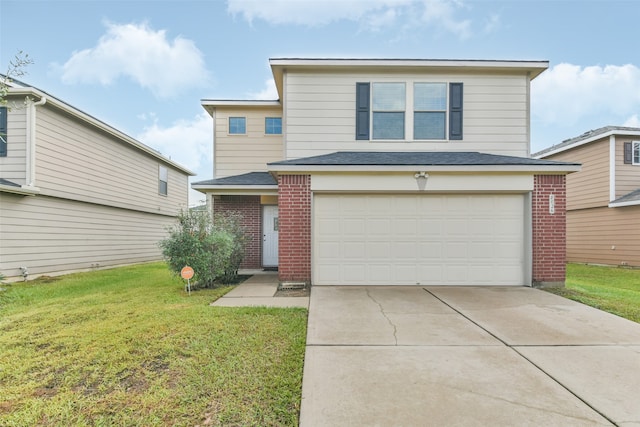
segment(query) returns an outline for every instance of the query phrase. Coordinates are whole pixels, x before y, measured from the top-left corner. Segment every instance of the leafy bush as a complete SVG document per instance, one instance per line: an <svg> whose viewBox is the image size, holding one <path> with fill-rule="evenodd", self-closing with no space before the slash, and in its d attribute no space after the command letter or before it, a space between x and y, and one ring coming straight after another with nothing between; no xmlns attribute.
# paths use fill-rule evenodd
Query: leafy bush
<svg viewBox="0 0 640 427"><path fill-rule="evenodd" d="M159 244L164 257L172 271L178 274L184 266L189 265L194 269L194 287L214 287L216 283L221 282L228 283L236 277L239 266L242 261L247 240L238 214L216 215L215 221L207 211L188 211L181 211L174 226L168 228L169 237L163 240Z"/></svg>

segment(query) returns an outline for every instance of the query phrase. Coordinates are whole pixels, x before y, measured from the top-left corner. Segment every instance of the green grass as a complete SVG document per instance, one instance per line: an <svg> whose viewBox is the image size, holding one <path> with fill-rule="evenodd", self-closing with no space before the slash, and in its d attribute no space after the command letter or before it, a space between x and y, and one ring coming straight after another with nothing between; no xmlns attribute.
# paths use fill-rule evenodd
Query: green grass
<svg viewBox="0 0 640 427"><path fill-rule="evenodd" d="M568 264L567 269L566 287L562 289L549 289L552 292L628 319L640 323L640 270L612 267L596 266L577 264Z"/></svg>
<svg viewBox="0 0 640 427"><path fill-rule="evenodd" d="M58 280L43 280L1 286L7 290L0 292L0 426L29 426L38 425L71 426L260 425L298 425L307 314L305 309L230 308L209 307L209 303L226 293L230 287L196 291L187 296L182 280L173 277L163 262L145 265L63 276Z"/></svg>

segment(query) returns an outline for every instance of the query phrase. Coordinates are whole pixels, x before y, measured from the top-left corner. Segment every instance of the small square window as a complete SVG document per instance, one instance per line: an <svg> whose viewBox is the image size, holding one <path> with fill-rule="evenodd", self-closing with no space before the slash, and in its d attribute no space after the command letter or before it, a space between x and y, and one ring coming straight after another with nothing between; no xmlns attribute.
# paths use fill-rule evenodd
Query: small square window
<svg viewBox="0 0 640 427"><path fill-rule="evenodd" d="M229 134L246 134L246 118L244 117L230 117L229 120Z"/></svg>
<svg viewBox="0 0 640 427"><path fill-rule="evenodd" d="M265 120L265 134L276 135L282 134L282 119L278 117L266 117Z"/></svg>
<svg viewBox="0 0 640 427"><path fill-rule="evenodd" d="M160 195L168 195L168 170L167 168L163 166L159 166L159 184L158 191Z"/></svg>

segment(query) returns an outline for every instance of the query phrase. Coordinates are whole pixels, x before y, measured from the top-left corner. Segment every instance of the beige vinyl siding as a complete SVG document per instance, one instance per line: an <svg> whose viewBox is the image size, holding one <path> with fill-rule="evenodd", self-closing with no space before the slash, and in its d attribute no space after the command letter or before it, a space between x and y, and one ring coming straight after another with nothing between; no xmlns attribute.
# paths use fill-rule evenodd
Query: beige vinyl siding
<svg viewBox="0 0 640 427"><path fill-rule="evenodd" d="M26 143L27 107L19 103L9 102L9 110L7 116L7 157L0 157L0 177L18 184L23 185L27 184L26 179L26 165L27 147Z"/></svg>
<svg viewBox="0 0 640 427"><path fill-rule="evenodd" d="M236 107L216 107L215 114L215 137L214 141L215 177L218 178L257 171L266 171L266 164L283 159L282 135L265 135L265 117L283 117L281 107L240 108ZM228 134L228 128L229 117L246 117L246 135ZM283 119L283 132L284 130L284 117Z"/></svg>
<svg viewBox="0 0 640 427"><path fill-rule="evenodd" d="M640 188L640 165L624 164L624 142L640 141L640 137L636 136L634 137L616 136L616 145L615 149L616 155L615 164L616 169L615 173L616 185L615 197L617 198L629 193Z"/></svg>
<svg viewBox="0 0 640 427"><path fill-rule="evenodd" d="M602 207L591 209L568 211L567 216L567 258L568 262L592 263L616 265L640 266L640 228L637 223L640 216L640 206L630 206L615 208Z"/></svg>
<svg viewBox="0 0 640 427"><path fill-rule="evenodd" d="M92 268L96 265L102 267L151 261L161 259L161 253L157 243L166 236L166 227L174 223L173 217L42 196L31 197L0 193L0 258L0 272L9 278L20 275L19 267L27 267L30 275L58 273Z"/></svg>
<svg viewBox="0 0 640 427"><path fill-rule="evenodd" d="M421 74L357 73L326 73L297 72L287 74L285 81L286 135L286 158L296 158L324 154L340 150L361 151L379 150L400 151L423 150L478 151L506 155L527 156L529 148L528 107L528 79L525 75L467 74L441 74L427 73ZM355 88L357 82L406 82L408 94L413 91L413 82L464 82L464 137L462 141L355 141ZM412 136L413 105L408 95L405 114L406 136Z"/></svg>
<svg viewBox="0 0 640 427"><path fill-rule="evenodd" d="M548 160L575 162L582 163L581 171L567 175L567 209L569 210L589 208L608 205L609 199L609 138L604 139L587 144L547 157Z"/></svg>
<svg viewBox="0 0 640 427"><path fill-rule="evenodd" d="M36 180L36 184L44 194L57 197L163 214L174 214L188 205L188 177L171 166L163 163L169 169L168 196L158 195L158 168L161 161L101 131L65 114L56 108L45 105L37 109Z"/></svg>

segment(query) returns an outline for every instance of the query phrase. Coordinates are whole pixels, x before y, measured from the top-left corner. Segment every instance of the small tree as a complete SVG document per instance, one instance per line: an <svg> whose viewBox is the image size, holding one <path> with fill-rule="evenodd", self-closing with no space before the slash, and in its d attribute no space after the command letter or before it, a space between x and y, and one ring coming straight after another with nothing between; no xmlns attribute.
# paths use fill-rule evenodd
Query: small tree
<svg viewBox="0 0 640 427"><path fill-rule="evenodd" d="M237 216L216 217L215 224L207 211L181 211L174 226L168 228L169 237L163 240L159 244L164 257L172 271L178 274L184 266L189 265L194 269L195 274L194 279L196 287L214 287L218 281L229 282L235 278L243 256L245 243L244 232Z"/></svg>
<svg viewBox="0 0 640 427"><path fill-rule="evenodd" d="M4 76L0 76L0 106L7 106L7 101L6 97L9 91L9 83L11 83L13 77L21 77L27 74L26 67L34 63L31 57L22 51L18 51L12 60L9 62L7 70Z"/></svg>

